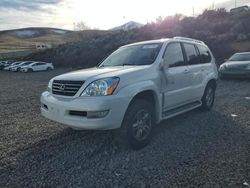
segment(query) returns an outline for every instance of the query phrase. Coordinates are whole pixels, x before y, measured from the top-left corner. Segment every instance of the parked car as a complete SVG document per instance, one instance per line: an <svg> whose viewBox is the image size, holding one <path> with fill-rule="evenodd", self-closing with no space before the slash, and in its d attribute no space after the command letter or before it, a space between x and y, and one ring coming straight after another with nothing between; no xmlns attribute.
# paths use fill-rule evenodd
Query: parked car
<svg viewBox="0 0 250 188"><path fill-rule="evenodd" d="M27 72L42 71L49 71L54 69L54 67L52 63L38 62L34 62L25 66L22 66L20 70L22 72Z"/></svg>
<svg viewBox="0 0 250 188"><path fill-rule="evenodd" d="M1 70L5 67L10 65L10 62L6 61L0 61L0 70Z"/></svg>
<svg viewBox="0 0 250 188"><path fill-rule="evenodd" d="M48 87L48 91L43 92L41 96L41 111L42 115L49 119L63 124L77 130L82 129L94 129L103 130L120 128L123 131L118 131L124 136L132 148L139 149L143 147L149 142L152 135L152 130L155 125L161 121L199 107L203 110L210 110L213 106L218 75L214 57L208 47L201 41L193 39L180 37L173 37L175 38L149 41L131 44L121 47L104 60L98 67L75 71L52 78L49 82Z"/></svg>
<svg viewBox="0 0 250 188"><path fill-rule="evenodd" d="M236 53L232 56L224 63L219 67L219 76L221 79L228 78L250 78L250 52L245 52L241 53Z"/></svg>
<svg viewBox="0 0 250 188"><path fill-rule="evenodd" d="M16 72L20 70L21 68L26 66L32 63L35 63L31 61L25 61L23 62L22 62L14 66L11 66L10 71Z"/></svg>
<svg viewBox="0 0 250 188"><path fill-rule="evenodd" d="M8 71L12 70L10 69L22 63L22 61L18 61L16 62L10 63L9 65L4 67L3 70Z"/></svg>

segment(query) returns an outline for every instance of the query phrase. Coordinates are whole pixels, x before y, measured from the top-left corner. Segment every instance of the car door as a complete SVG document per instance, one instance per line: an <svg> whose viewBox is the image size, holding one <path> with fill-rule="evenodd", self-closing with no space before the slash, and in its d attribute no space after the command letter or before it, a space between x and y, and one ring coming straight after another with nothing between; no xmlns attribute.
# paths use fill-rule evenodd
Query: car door
<svg viewBox="0 0 250 188"><path fill-rule="evenodd" d="M39 63L39 69L40 71L44 71L46 66L45 63Z"/></svg>
<svg viewBox="0 0 250 188"><path fill-rule="evenodd" d="M208 63L211 61L211 57L209 53L205 47L200 48L200 51L197 46L198 45L193 44L185 43L183 44L189 68L190 80L190 95L192 98L192 100L200 100L203 94L204 90L204 83L208 72L208 68L211 67Z"/></svg>
<svg viewBox="0 0 250 188"><path fill-rule="evenodd" d="M38 63L36 63L32 65L33 72L34 71L38 71Z"/></svg>
<svg viewBox="0 0 250 188"><path fill-rule="evenodd" d="M188 88L188 66L186 65L183 53L183 49L180 42L173 42L169 44L168 44L166 48L165 52L163 56L163 63L167 66L164 66L163 76L162 80L163 87L162 85L162 90L164 94L164 102L163 100L164 111L181 105L187 103L187 97L186 93Z"/></svg>
<svg viewBox="0 0 250 188"><path fill-rule="evenodd" d="M45 66L45 64L43 63L37 63L37 66L36 67L37 71L43 71Z"/></svg>

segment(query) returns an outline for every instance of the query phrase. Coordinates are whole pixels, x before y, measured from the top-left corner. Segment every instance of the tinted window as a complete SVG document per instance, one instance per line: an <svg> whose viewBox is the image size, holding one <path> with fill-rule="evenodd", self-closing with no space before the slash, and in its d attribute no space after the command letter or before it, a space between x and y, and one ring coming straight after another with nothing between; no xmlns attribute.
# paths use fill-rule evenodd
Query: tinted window
<svg viewBox="0 0 250 188"><path fill-rule="evenodd" d="M184 47L187 57L187 60L188 64L192 65L196 64L199 64L199 57L197 53L197 51L195 47L195 45L191 44L186 44L185 42Z"/></svg>
<svg viewBox="0 0 250 188"><path fill-rule="evenodd" d="M44 65L44 63L37 63L37 65Z"/></svg>
<svg viewBox="0 0 250 188"><path fill-rule="evenodd" d="M184 59L182 51L181 44L179 43L173 43L168 46L166 51L164 55L164 62L168 64L170 68L171 67L174 67L181 66L185 65Z"/></svg>
<svg viewBox="0 0 250 188"><path fill-rule="evenodd" d="M211 62L211 56L207 48L203 46L197 45L199 46L197 46L200 53L200 63L207 63Z"/></svg>

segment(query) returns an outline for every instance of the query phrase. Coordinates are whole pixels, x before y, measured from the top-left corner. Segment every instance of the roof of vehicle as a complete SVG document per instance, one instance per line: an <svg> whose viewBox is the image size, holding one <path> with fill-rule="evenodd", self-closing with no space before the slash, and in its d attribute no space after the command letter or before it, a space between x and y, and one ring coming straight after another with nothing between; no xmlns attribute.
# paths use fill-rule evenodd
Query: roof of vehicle
<svg viewBox="0 0 250 188"><path fill-rule="evenodd" d="M146 44L161 43L163 43L169 41L187 42L189 42L195 44L199 44L205 46L207 45L202 41L195 39L185 37L181 37L177 36L179 37L167 38L159 39L155 40L151 40L138 42L126 45L123 46L123 47L135 45Z"/></svg>
<svg viewBox="0 0 250 188"><path fill-rule="evenodd" d="M138 42L125 45L122 47L128 46L137 45L148 44L159 43L163 43L167 41L168 40L170 39L166 38L164 39L150 40Z"/></svg>

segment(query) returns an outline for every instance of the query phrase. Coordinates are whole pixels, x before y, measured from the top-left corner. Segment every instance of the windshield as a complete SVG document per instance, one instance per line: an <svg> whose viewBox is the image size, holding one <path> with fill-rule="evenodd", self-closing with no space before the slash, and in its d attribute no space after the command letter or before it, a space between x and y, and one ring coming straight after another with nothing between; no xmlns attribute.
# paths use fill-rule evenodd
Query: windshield
<svg viewBox="0 0 250 188"><path fill-rule="evenodd" d="M158 55L162 45L162 43L153 43L151 44L144 44L128 46L119 48L119 49L114 52L108 57L100 64L100 67L107 66L115 66L134 65L148 65L153 63Z"/></svg>
<svg viewBox="0 0 250 188"><path fill-rule="evenodd" d="M234 54L233 56L229 58L229 61L250 61L250 54Z"/></svg>

